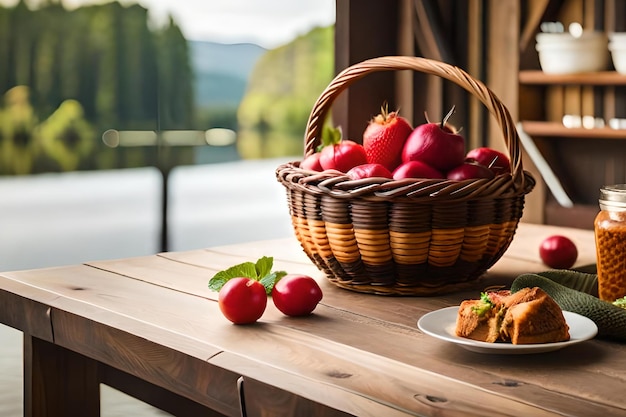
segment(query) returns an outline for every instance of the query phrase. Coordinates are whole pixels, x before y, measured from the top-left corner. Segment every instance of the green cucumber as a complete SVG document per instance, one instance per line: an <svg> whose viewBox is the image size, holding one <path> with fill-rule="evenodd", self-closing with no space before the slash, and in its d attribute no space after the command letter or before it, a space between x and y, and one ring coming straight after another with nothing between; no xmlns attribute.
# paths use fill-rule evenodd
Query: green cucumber
<svg viewBox="0 0 626 417"><path fill-rule="evenodd" d="M626 342L626 309L621 308L600 299L590 294L573 289L556 282L561 277L565 282L572 276L568 277L569 271L552 272L543 275L539 274L524 274L517 277L512 284L510 291L514 292L526 287L540 287L558 303L562 310L573 312L588 317L598 326L598 337Z"/></svg>

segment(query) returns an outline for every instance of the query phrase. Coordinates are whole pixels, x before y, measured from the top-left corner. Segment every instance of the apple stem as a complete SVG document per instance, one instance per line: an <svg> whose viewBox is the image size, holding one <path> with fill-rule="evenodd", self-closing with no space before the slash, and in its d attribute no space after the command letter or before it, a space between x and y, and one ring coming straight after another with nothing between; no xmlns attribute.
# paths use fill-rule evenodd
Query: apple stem
<svg viewBox="0 0 626 417"><path fill-rule="evenodd" d="M449 112L448 112L442 120L440 126L442 130L446 124L448 120L452 115L455 111L455 105L453 105Z"/></svg>

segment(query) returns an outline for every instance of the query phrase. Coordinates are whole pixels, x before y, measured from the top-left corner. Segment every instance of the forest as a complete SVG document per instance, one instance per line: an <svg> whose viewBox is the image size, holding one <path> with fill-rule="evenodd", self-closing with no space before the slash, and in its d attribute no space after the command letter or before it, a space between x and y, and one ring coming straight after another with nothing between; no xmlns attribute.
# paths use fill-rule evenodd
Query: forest
<svg viewBox="0 0 626 417"><path fill-rule="evenodd" d="M151 27L147 9L138 4L124 5L114 2L68 10L56 2L45 2L32 10L23 0L13 7L0 7L0 164L0 175L18 175L45 172L122 168L156 165L164 167L194 163L194 146L167 146L158 140L160 132L183 130L205 131L213 126L237 130L237 152L243 158L259 158L302 153L302 137L311 106L333 76L333 27L318 28L286 45L266 52L260 59L250 78L247 90L238 108L198 108L194 95L194 71L190 63L189 45L180 28L172 18L162 27ZM109 147L102 141L103 133L111 129L155 133L157 140L152 146Z"/></svg>

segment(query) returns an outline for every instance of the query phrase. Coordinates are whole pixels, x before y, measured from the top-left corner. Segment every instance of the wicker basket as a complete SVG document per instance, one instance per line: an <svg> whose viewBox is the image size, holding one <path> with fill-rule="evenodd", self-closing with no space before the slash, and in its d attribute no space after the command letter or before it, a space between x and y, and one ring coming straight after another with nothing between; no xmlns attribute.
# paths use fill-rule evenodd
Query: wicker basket
<svg viewBox="0 0 626 417"><path fill-rule="evenodd" d="M499 122L511 162L511 173L488 179L457 181L425 179L392 180L377 178L353 180L338 172L315 172L299 168L299 161L282 164L276 170L277 179L286 187L289 208L295 234L309 258L337 286L355 291L387 295L427 296L466 289L500 258L511 243L523 211L524 197L536 185L533 177L523 170L519 138L508 110L486 86L460 69L437 61L415 57L381 57L364 61L348 68L337 75L317 100L309 118L305 135L305 156L311 155L319 144L325 118L335 98L353 82L375 72L394 70L412 70L440 76L457 84L476 96Z"/></svg>

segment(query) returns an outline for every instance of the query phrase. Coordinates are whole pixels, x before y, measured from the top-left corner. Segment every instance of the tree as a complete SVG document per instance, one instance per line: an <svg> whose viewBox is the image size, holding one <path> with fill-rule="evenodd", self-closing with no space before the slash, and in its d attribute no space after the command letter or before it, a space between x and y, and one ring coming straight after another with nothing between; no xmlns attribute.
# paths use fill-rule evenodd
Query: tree
<svg viewBox="0 0 626 417"><path fill-rule="evenodd" d="M100 160L109 165L99 165L108 168L126 165L130 159L133 166L154 164L155 149L115 149L115 157L94 158L94 153L112 153L101 143L100 136L106 129L129 130L149 130L187 128L192 126L194 118L192 82L193 76L189 61L186 39L172 18L164 28L151 29L148 24L148 10L137 4L124 6L117 2L82 7L67 11L59 1L43 1L27 3L23 0L11 8L0 7L0 94L18 86L28 87L30 92L28 105L37 120L46 120L54 114L57 121L63 103L78 103L86 121L94 130L89 153L82 147L65 147L58 135L73 133L47 128L38 130L43 136L54 130L56 139L45 138L45 152L50 160L64 153L79 152L82 163L40 165L46 170L69 169L74 166L91 168L83 162ZM12 160L9 151L15 154L17 147L8 145L7 132L17 129L17 120L5 108L0 145L4 150L3 161ZM21 137L31 137L31 130L20 127ZM190 161L183 151L179 161ZM38 169L32 164L21 164L32 169ZM11 132L12 142L17 137Z"/></svg>
<svg viewBox="0 0 626 417"><path fill-rule="evenodd" d="M276 157L303 154L303 137L307 121L313 105L333 77L334 72L333 59L334 28L330 26L315 29L284 46L267 52L261 57L250 78L247 91L238 110L239 138L239 151L244 158Z"/></svg>

